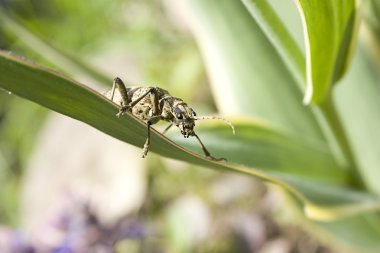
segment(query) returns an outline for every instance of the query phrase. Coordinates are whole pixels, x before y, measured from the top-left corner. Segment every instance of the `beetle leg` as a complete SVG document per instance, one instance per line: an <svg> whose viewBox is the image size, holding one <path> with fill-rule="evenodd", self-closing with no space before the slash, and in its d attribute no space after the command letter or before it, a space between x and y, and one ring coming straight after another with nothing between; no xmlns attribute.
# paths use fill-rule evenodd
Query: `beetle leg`
<svg viewBox="0 0 380 253"><path fill-rule="evenodd" d="M153 108L153 115L157 115L156 114L158 110L158 104L157 91L154 87L150 88L147 92L142 95L137 99L133 101L130 100L128 96L128 92L126 87L122 80L118 77L117 77L113 80L113 84L111 92L111 101L114 101L113 100L114 95L116 87L119 91L122 99L122 107L117 115L118 117L125 113L128 110L133 107L139 102L146 96L151 93L151 99Z"/></svg>
<svg viewBox="0 0 380 253"><path fill-rule="evenodd" d="M173 126L173 123L171 123L164 129L165 130L161 133L164 134Z"/></svg>
<svg viewBox="0 0 380 253"><path fill-rule="evenodd" d="M146 92L135 100L130 103L129 104L129 105L131 108L135 106L138 103L146 96L150 93L152 93L150 92L156 93L155 90L155 88L153 87L151 88Z"/></svg>
<svg viewBox="0 0 380 253"><path fill-rule="evenodd" d="M143 150L143 154L142 157L144 158L146 157L149 150L150 142L150 131L151 125L155 124L156 123L162 119L162 116L160 115L158 116L152 116L147 122L147 138L144 144Z"/></svg>
<svg viewBox="0 0 380 253"><path fill-rule="evenodd" d="M122 100L123 105L126 105L130 103L129 99L128 98L128 94L127 89L125 85L122 80L118 77L117 77L113 80L113 84L111 94L111 101L113 101L113 99L116 87L119 90Z"/></svg>
<svg viewBox="0 0 380 253"><path fill-rule="evenodd" d="M124 114L125 112L131 108L132 108L138 103L145 97L149 94L151 94L151 100L153 108L152 107L153 113L153 115L157 115L158 101L157 96L157 92L156 88L152 87L146 92L135 100L123 106L122 107L117 115L119 118L119 116Z"/></svg>
<svg viewBox="0 0 380 253"><path fill-rule="evenodd" d="M206 148L200 139L197 134L193 133L193 136L195 136L199 142L206 157L210 159L210 160L217 161L226 161L226 159L224 158L216 158L212 156L211 155L210 153Z"/></svg>
<svg viewBox="0 0 380 253"><path fill-rule="evenodd" d="M118 77L116 77L113 82L113 84L111 94L111 101L113 101L113 99L116 87L118 89L121 96L122 101L121 106L122 104L122 107L118 113L116 115L119 117L127 111L130 107L129 105L131 101L130 100L128 97L128 92L126 87L122 80Z"/></svg>

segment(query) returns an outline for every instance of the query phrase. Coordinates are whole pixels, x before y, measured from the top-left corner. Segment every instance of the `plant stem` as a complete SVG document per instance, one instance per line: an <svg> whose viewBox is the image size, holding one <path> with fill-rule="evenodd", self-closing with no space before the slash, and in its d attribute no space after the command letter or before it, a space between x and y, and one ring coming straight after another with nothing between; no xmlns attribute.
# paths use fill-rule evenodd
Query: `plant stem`
<svg viewBox="0 0 380 253"><path fill-rule="evenodd" d="M337 111L331 94L326 97L323 103L319 104L319 108L325 119L341 151L348 164L348 168L351 173L350 181L348 183L356 188L361 189L365 189L366 187L362 177L358 168L357 162L348 139L344 128L342 124Z"/></svg>

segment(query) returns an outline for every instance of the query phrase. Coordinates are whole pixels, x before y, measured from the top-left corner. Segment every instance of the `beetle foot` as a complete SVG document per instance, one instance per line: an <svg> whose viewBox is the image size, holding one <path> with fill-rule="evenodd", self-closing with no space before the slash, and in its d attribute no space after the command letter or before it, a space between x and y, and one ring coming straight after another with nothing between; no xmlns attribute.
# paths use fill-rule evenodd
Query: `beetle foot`
<svg viewBox="0 0 380 253"><path fill-rule="evenodd" d="M126 106L122 106L122 107L116 115L118 117L119 117L125 114L131 107L128 105L124 105Z"/></svg>
<svg viewBox="0 0 380 253"><path fill-rule="evenodd" d="M216 158L212 156L207 156L205 157L213 161L216 161L221 162L219 161L227 162L227 159L225 158Z"/></svg>

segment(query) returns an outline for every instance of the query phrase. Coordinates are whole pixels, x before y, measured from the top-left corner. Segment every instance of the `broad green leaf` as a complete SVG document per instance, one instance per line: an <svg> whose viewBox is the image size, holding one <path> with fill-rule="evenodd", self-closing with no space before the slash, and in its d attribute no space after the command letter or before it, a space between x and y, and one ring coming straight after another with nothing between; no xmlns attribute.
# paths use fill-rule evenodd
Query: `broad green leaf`
<svg viewBox="0 0 380 253"><path fill-rule="evenodd" d="M304 99L304 103L309 104L313 102L318 103L322 102L332 85L341 79L348 67L355 44L358 18L355 0L297 0L298 5L304 29L306 56L307 89Z"/></svg>
<svg viewBox="0 0 380 253"><path fill-rule="evenodd" d="M376 207L379 203L377 198L368 194L353 191L344 187L348 179L345 171L341 171L329 154L325 152L323 144L305 143L284 134L270 127L249 121L237 123L237 136L231 136L230 130L223 125L215 125L211 128L204 127L199 133L213 154L227 157L231 162L218 162L207 160L204 156L183 147L163 136L153 129L151 151L165 156L216 169L239 172L255 176L283 187L299 198L305 206L305 210L318 208L318 212L308 212L314 219L325 219L337 216L335 208L339 208L339 215L350 215L355 212L371 209ZM0 88L4 89L68 116L81 121L111 136L141 148L146 138L146 129L145 124L133 116L128 114L121 118L116 118L117 106L100 94L57 73L1 51L0 56ZM315 160L315 169L321 174L293 174L292 164L301 168L305 163L304 154L307 158ZM249 155L252 159L247 159L250 150L257 150ZM254 164L261 165L260 169L253 168ZM320 189L332 189L333 194L327 191ZM359 210L355 209L359 206L364 206ZM257 159L252 155L258 155Z"/></svg>
<svg viewBox="0 0 380 253"><path fill-rule="evenodd" d="M277 16L268 4L259 1L251 2L246 2L251 15L240 1L195 1L185 1L191 26L201 48L212 80L213 90L220 109L223 113L243 114L266 120L277 127L295 135L305 141L311 140L325 141L334 152L336 159L343 160L341 150L330 133L329 127L323 119L318 122L315 108L309 108L302 105L302 93L299 84L293 76L297 76L296 72L301 71L302 59L297 45L285 28L280 23ZM294 53L295 59L288 61L284 59ZM321 133L321 129L327 132L326 136ZM342 162L340 166L345 167L347 163ZM295 14L297 14L295 6L292 6ZM286 41L280 41L283 35ZM302 79L301 73L297 79ZM236 33L240 34L237 40ZM227 15L230 19L224 19ZM263 24L257 22L267 22Z"/></svg>
<svg viewBox="0 0 380 253"><path fill-rule="evenodd" d="M302 92L296 80L284 64L276 49L246 8L240 1L222 0L218 1L188 0L180 2L185 6L190 26L200 47L209 74L211 79L211 83L218 107L223 113L232 114L247 115L266 120L275 126L295 134L300 138L306 138L325 139L311 109L302 105ZM276 27L277 23L275 19L273 26L268 28L270 33L274 35L272 42L280 36L274 34L278 31L285 33L283 27ZM303 61L299 59L295 61L295 69L299 68L297 61ZM293 45L292 41L286 41L286 45ZM296 49L289 49L291 53Z"/></svg>
<svg viewBox="0 0 380 253"><path fill-rule="evenodd" d="M278 75L281 65L288 62L273 55L276 51L268 45L270 40L278 51L278 46L286 45L286 42L272 42L279 36L273 33L284 31L276 27L276 22L265 15L272 12L267 9L254 11L259 12L252 14L259 23L265 21L269 23L257 25L264 31L260 31L254 22L247 18L238 1L193 1L186 1L192 29L202 50L214 86L214 92L219 102L219 108L227 112L243 112L249 115L260 116L275 125L288 129L290 124L285 120L276 117L281 114L288 117L300 114L299 110L292 110L284 97L289 96L269 80L279 76L283 79L276 82L291 90L292 94L288 99L302 100L293 89L292 80L288 78L288 74ZM376 227L380 226L380 218L375 214L364 214L345 219L344 217L347 212L357 213L356 208L361 209L366 205L369 210L374 207L369 200L367 204L352 206L348 208L320 208L321 205L314 205L318 200L326 205L327 198L332 199L333 194L336 198L332 203L344 199L344 196L351 198L355 195L359 201L366 199L365 195L359 194L351 189L339 189L325 185L315 184L307 180L295 180L287 175L281 175L283 180L302 192L302 196L313 196L313 204L310 203L303 207L303 211L310 217L318 217L328 222L319 223L315 222L309 222L314 230L318 226L334 241L342 241L351 248L379 249L379 233ZM361 153L360 163L372 164L371 170L376 168L376 149L367 152L380 141L370 144L370 136L374 136L374 129L378 129L378 124L371 126L371 131L365 133L365 140L361 139L361 146L368 145ZM366 118L365 124L359 121L346 127L358 133L366 129L365 125L380 118L375 112L379 106L371 107L371 113L367 115L364 108L359 109L362 114L360 118ZM349 116L351 108L356 106L356 97L352 96L344 99L347 106L344 110ZM293 125L293 129L300 139L306 140L304 133ZM366 89L372 90L372 97L376 97L375 87L371 81ZM315 131L311 139L324 141ZM353 83L360 89L361 81L354 79ZM273 106L281 100L282 108ZM265 42L263 35L272 37ZM364 161L368 156L372 159L369 163ZM355 121L354 116L349 120L350 124ZM376 105L375 100L371 100L371 105ZM372 177L373 184L378 177ZM333 222L338 216L342 219ZM318 193L312 190L319 189ZM370 74L369 79L374 79ZM304 123L301 127L307 127ZM261 109L265 107L268 111ZM255 15L259 15L258 19ZM262 98L258 98L261 94Z"/></svg>
<svg viewBox="0 0 380 253"><path fill-rule="evenodd" d="M267 1L260 1L242 0L247 10L240 7L241 3L234 1L189 1L189 8L193 15L192 19L194 33L198 36L199 44L204 47L204 54L207 61L217 63L208 65L209 71L216 78L213 84L218 88L214 89L216 97L224 104L220 107L224 111L229 112L229 107L239 107L237 111L264 118L277 126L293 132L300 138L313 138L326 141L329 145L336 158L342 161L341 165L346 167L355 168L349 148L337 115L334 114L335 110L326 111L326 104L322 113L320 108L306 108L301 105L301 85L291 79L286 78L291 73L298 82L303 79L302 71L303 59L299 46L285 27L277 13ZM296 16L297 12L295 5L289 4L282 7L287 9L281 12L289 12ZM220 22L219 19L225 16L233 17L225 23ZM290 71L275 74L279 69L283 70L284 65ZM253 19L245 18L248 9ZM258 40L267 41L265 46L257 43ZM361 178L357 176L357 185L362 185ZM235 35L236 31L240 31L239 41ZM272 80L278 78L277 82L263 81L259 80ZM314 125L301 124L306 120ZM319 127L323 129L324 135L319 134ZM299 25L292 23L294 27L301 27L299 18ZM226 94L226 90L234 90L230 94ZM314 135L309 134L311 130L315 130ZM270 63L266 63L265 59L271 59ZM212 53L219 48L219 53ZM223 78L218 80L222 72ZM293 107L290 103L296 103ZM266 66L268 71L263 70ZM289 90L293 93L288 95ZM209 13L216 13L214 16ZM333 122L328 120L333 118Z"/></svg>
<svg viewBox="0 0 380 253"><path fill-rule="evenodd" d="M247 167L260 168L260 170L303 178L306 180L337 184L346 184L349 180L349 175L347 171L340 168L328 151L326 144L322 142L306 142L294 136L289 135L262 122L255 121L242 118L238 118L233 121L237 125L236 134L232 135L228 125L221 125L217 122L200 122L196 124L202 126L197 132L212 150L216 149L223 150L223 154L228 154L228 161L232 163L241 164ZM173 136L176 143L180 143L183 146L188 147L201 153L201 150L197 142L185 139L181 136ZM218 137L223 136L219 141ZM293 154L300 154L298 157ZM313 161L312 165L309 161Z"/></svg>
<svg viewBox="0 0 380 253"><path fill-rule="evenodd" d="M242 0L254 19L255 19L263 31L279 53L284 63L299 82L302 90L305 82L304 69L305 66L304 57L299 47L293 38L294 34L290 34L285 24L278 15L281 15L284 20L284 12L291 12L291 10L297 8L289 8L289 6L280 6L281 10L276 6L276 12L271 6L268 1L260 0L255 1L249 0ZM334 143L336 139L339 146L331 145L334 150L336 157L344 156L351 168L355 167L355 162L352 158L352 153L340 122L337 116L333 103L328 98L320 109L324 117L319 119L323 124L324 118L335 136L332 138L330 137L327 141ZM294 20L294 17L287 17L285 20L289 28L289 20L292 26L290 29L297 30L298 25L293 21L302 21L299 19ZM357 174L357 184L363 184L359 174ZM297 31L301 34L301 29ZM276 2L272 4L276 5Z"/></svg>

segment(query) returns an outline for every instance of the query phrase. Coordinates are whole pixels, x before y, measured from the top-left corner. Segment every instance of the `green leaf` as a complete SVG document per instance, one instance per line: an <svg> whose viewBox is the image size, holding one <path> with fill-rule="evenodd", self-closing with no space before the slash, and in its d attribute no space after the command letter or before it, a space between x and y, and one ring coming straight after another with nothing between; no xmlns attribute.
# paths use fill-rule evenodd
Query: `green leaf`
<svg viewBox="0 0 380 253"><path fill-rule="evenodd" d="M251 120L244 118L235 118L234 123L236 126L236 134L232 135L228 125L221 125L216 122L196 122L201 126L197 133L204 141L211 150L216 150L223 151L220 155L228 155L228 161L234 164L242 164L247 167L256 168L276 174L283 175L287 175L313 181L342 185L349 181L348 173L337 164L329 152L325 143L312 141L306 142L294 136L289 135L262 122ZM173 137L175 142L192 149L201 152L198 144L195 140L191 141L177 135ZM293 154L300 154L298 157ZM309 161L313 161L312 165Z"/></svg>
<svg viewBox="0 0 380 253"><path fill-rule="evenodd" d="M318 103L322 102L332 85L342 78L349 65L352 53L355 45L358 19L355 0L298 0L297 2L302 20L304 30L306 54L306 60L307 88L303 103L309 104L313 102Z"/></svg>
<svg viewBox="0 0 380 253"><path fill-rule="evenodd" d="M217 99L219 107L224 112L236 112L263 118L274 125L287 130L291 127L299 138L305 142L312 140L326 141L318 132L318 125L314 119L316 115L309 111L301 111L287 101L294 99L300 105L301 97L294 87L294 81L283 68L284 64L291 64L292 59L285 60L283 55L288 54L292 50L288 47L289 42L276 41L281 36L275 33L286 34L278 24L271 9L259 1L255 1L253 6L248 6L249 1L244 1L254 20L247 18L247 11L241 8L239 1L217 0L213 1L189 0L186 5L191 26L203 53L214 87L213 91ZM307 221L314 231L317 226L334 241L344 241L350 248L359 247L367 250L379 248L379 231L375 228L380 225L380 218L375 214L365 214L344 218L347 213L355 214L366 205L369 210L378 205L366 197L366 193L359 193L351 188L338 188L292 177L282 174L281 179L297 189L307 200L303 202L303 210L307 217L318 217L326 222L320 223ZM371 92L371 112L367 114L364 102L359 108L355 108L357 100L353 91L351 96L342 99L345 114L350 115L350 109L361 114L359 119L365 119L365 123L356 120L352 116L348 121L344 120L344 130L348 129L358 135L355 139L361 143L360 147L355 147L354 151L362 147L360 163L366 165L368 170L378 168L378 149L370 150L374 146L378 146L376 131L378 124L371 125L370 131L366 132L366 125L380 118L377 109L378 100L372 100L378 93L378 86L371 81L366 86L365 93ZM362 205L336 206L336 202L344 201L345 197L358 199ZM356 95L360 90L362 82L355 78L352 82L356 84ZM374 184L378 177L372 177L369 172L367 176ZM291 123L280 116L299 121ZM286 70L297 69L293 66L286 66ZM311 195L313 202L305 205ZM360 131L364 132L365 139L360 137ZM285 11L293 12L290 5ZM374 79L372 74L364 79ZM376 140L370 143L371 136ZM305 122L315 125L309 127ZM288 89L289 94L281 88ZM343 96L337 92L336 97ZM330 135L337 132L331 130ZM371 161L365 161L368 156ZM369 68L365 64L362 68ZM342 218L332 222L338 217ZM347 133L342 131L342 136ZM310 160L311 165L315 160ZM367 98L362 96L363 101ZM335 128L341 130L339 126Z"/></svg>
<svg viewBox="0 0 380 253"><path fill-rule="evenodd" d="M218 1L188 0L181 3L185 5L190 26L201 49L211 81L212 88L219 109L225 114L246 115L266 120L276 127L296 135L300 138L314 138L320 140L325 139L311 109L302 105L302 92L294 76L290 74L289 69L283 63L283 59L279 56L278 52L271 42L276 40L281 36L275 34L278 30L282 34L286 34L283 28L278 26L278 20L266 26L274 38L268 39L266 34L241 2L237 1L222 0ZM299 58L294 61L294 70L298 69L301 59ZM284 50L283 55L289 54L298 49L293 48L288 51ZM293 45L289 37L284 45ZM268 8L262 15L273 12Z"/></svg>
<svg viewBox="0 0 380 253"><path fill-rule="evenodd" d="M350 245L348 249L341 252L358 252L362 253L367 252L374 253L379 252L380 225L379 214L377 213L369 213L350 217L345 219L328 222L316 222L318 230L318 227L328 231L334 235L329 238L336 246L337 242L344 243L345 246Z"/></svg>
<svg viewBox="0 0 380 253"><path fill-rule="evenodd" d="M23 43L25 47L30 49L44 58L52 64L71 73L80 73L80 75L84 76L101 84L104 84L107 79L106 75L99 72L89 65L85 63L77 56L72 55L57 48L42 39L34 34L25 27L20 24L15 20L7 15L7 13L0 8L0 27L5 31L15 37L19 42Z"/></svg>
<svg viewBox="0 0 380 253"><path fill-rule="evenodd" d="M337 87L336 92L334 96L341 119L343 123L355 156L360 174L366 184L368 190L380 195L380 186L379 182L380 174L379 166L380 162L380 137L379 133L380 125L380 101L379 97L380 91L380 87L379 83L380 77L379 73L370 57L365 52L364 48L360 47L354 59L352 69Z"/></svg>
<svg viewBox="0 0 380 253"><path fill-rule="evenodd" d="M221 111L229 113L242 113L266 119L276 126L294 134L305 140L314 139L328 143L337 160L342 161L341 166L355 169L351 153L337 116L334 110L324 111L319 108L307 108L300 103L302 94L300 87L291 77L290 72L297 80L302 79L301 74L295 74L300 71L302 59L298 46L273 9L266 1L254 1L244 0L246 8L238 1L187 1L192 29L203 51L206 62L211 62L207 66L213 80L215 96L220 103ZM294 5L287 5L285 11L292 13L297 17L297 11ZM358 175L355 185L362 185L361 179ZM236 40L235 32L239 31L239 39ZM293 27L301 27L296 23ZM322 128L325 134L320 134ZM231 19L224 19L225 15ZM331 123L329 119L335 119Z"/></svg>
<svg viewBox="0 0 380 253"><path fill-rule="evenodd" d="M349 215L361 211L376 208L379 203L377 198L368 194L353 191L344 187L347 182L345 171L341 171L334 161L325 150L323 144L305 143L265 125L247 121L236 123L237 135L232 137L227 127L214 123L212 128L205 127L198 132L213 154L227 157L231 162L215 162L177 144L152 129L152 142L151 151L165 156L216 169L239 172L255 176L279 185L286 189L299 198L305 206L305 210L318 208L318 212L309 212L312 218L319 219L330 218L336 216L335 208L339 209L339 215ZM102 95L55 72L0 51L0 87L13 93L68 116L81 121L113 137L136 146L142 147L146 137L146 128L145 123L128 113L120 119L115 116L118 107ZM319 175L306 173L309 167L299 168L306 165L306 161L302 156L315 161L314 170L319 171ZM332 189L335 194L325 191L326 187ZM260 169L253 168L260 164ZM297 171L292 168L297 165ZM250 154L249 150L255 151Z"/></svg>
<svg viewBox="0 0 380 253"><path fill-rule="evenodd" d="M304 89L306 77L304 69L305 69L305 58L300 48L297 44L295 40L268 1L269 0L241 0L247 9L275 48L287 67L299 84L301 89Z"/></svg>

